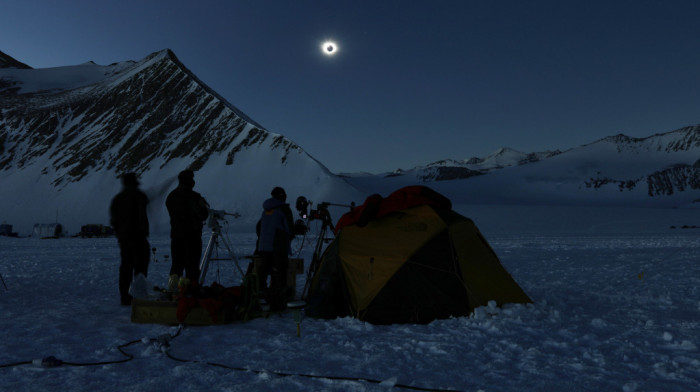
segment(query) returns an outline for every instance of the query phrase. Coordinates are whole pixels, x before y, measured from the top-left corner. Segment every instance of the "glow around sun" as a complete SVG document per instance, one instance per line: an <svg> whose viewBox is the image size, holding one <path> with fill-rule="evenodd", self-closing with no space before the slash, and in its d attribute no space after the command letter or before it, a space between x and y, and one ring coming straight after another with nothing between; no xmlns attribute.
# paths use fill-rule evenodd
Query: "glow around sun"
<svg viewBox="0 0 700 392"><path fill-rule="evenodd" d="M335 42L331 41L326 41L321 44L321 49L322 53L326 56L333 56L337 54L338 50L338 46Z"/></svg>

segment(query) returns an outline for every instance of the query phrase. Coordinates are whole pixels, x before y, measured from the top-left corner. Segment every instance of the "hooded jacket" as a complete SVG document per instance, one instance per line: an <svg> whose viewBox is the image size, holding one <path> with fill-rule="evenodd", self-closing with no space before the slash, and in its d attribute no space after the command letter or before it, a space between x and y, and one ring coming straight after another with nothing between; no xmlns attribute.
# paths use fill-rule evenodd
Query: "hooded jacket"
<svg viewBox="0 0 700 392"><path fill-rule="evenodd" d="M262 252L276 252L288 254L290 250L291 231L287 222L287 218L283 210L288 205L279 199L273 198L269 198L263 204L263 212L260 221L260 233L258 246L258 250Z"/></svg>

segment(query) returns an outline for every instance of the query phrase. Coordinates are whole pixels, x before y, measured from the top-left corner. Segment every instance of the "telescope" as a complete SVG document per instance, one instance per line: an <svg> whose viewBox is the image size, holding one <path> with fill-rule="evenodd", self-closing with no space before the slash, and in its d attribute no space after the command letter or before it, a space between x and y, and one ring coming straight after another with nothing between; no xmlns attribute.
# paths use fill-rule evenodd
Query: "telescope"
<svg viewBox="0 0 700 392"><path fill-rule="evenodd" d="M220 225L218 221L220 220L224 220L226 216L231 216L238 219L241 215L238 213L230 213L224 210L219 210L208 208L209 214L207 221L207 227L214 229L220 229Z"/></svg>
<svg viewBox="0 0 700 392"><path fill-rule="evenodd" d="M302 219L313 220L320 220L325 224L332 226L332 222L328 207L333 206L346 207L352 210L356 205L353 203L349 205L326 202L322 202L318 204L316 209L311 209L309 212L309 207L313 205L313 202L308 200L303 196L299 196L296 201L296 207Z"/></svg>
<svg viewBox="0 0 700 392"><path fill-rule="evenodd" d="M221 226L219 222L220 220L224 220L226 216L231 216L238 219L241 215L238 213L230 213L223 210L219 210L208 208L209 214L207 222L207 226L212 229L212 235L210 238L203 256L200 263L200 273L199 284L203 285L204 281L211 259L222 260L233 260L241 276L245 276L239 265L238 259L232 249L232 247L226 239L227 238L221 236ZM212 258L212 252L217 249L216 253L218 254L219 242L221 241L229 253L229 258Z"/></svg>

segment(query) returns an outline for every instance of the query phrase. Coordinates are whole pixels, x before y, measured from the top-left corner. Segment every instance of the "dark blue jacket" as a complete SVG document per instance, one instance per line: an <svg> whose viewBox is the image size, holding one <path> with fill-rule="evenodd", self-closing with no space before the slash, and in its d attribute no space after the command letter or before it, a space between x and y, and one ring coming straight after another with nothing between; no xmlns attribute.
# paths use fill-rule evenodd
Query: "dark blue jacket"
<svg viewBox="0 0 700 392"><path fill-rule="evenodd" d="M287 221L287 218L283 210L288 205L282 201L275 198L269 198L263 204L263 212L260 221L260 233L259 237L258 250L262 252L277 252L287 254L290 252L291 231Z"/></svg>

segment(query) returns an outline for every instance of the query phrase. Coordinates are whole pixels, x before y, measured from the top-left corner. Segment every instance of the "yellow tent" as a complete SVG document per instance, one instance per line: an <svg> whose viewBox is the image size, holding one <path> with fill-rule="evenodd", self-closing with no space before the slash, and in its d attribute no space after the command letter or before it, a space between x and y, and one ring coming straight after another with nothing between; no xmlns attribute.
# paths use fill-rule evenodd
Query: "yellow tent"
<svg viewBox="0 0 700 392"><path fill-rule="evenodd" d="M498 304L532 302L501 264L497 256L471 220L451 210L450 201L426 187L407 187L395 192L387 198L373 196L364 204L342 218L336 227L337 236L327 248L313 277L308 297L307 316L330 318L348 315L376 324L407 323L427 323L435 319L468 315L476 307L483 306L493 299Z"/></svg>

